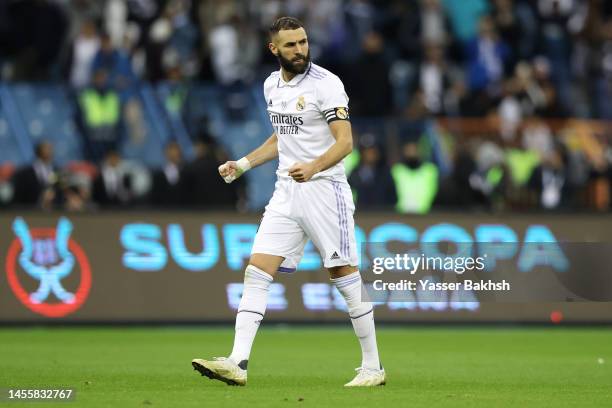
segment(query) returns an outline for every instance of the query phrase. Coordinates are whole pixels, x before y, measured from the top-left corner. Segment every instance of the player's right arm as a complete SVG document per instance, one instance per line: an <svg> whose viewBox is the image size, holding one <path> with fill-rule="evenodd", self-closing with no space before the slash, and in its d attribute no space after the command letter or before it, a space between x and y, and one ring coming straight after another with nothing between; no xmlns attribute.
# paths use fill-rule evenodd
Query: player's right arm
<svg viewBox="0 0 612 408"><path fill-rule="evenodd" d="M237 161L228 161L219 167L219 173L224 179L226 183L230 183L238 178L247 171L265 163L278 157L278 141L276 133L273 133L263 144L244 157Z"/></svg>
<svg viewBox="0 0 612 408"><path fill-rule="evenodd" d="M278 157L278 140L275 131L263 144L253 151L246 156L252 168L256 167L265 163Z"/></svg>

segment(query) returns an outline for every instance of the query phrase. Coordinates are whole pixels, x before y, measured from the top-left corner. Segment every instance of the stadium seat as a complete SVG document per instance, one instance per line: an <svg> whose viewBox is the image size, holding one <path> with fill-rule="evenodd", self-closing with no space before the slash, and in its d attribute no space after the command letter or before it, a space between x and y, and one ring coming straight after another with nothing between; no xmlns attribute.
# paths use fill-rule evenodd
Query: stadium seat
<svg viewBox="0 0 612 408"><path fill-rule="evenodd" d="M166 82L158 85L155 90L158 101L164 113L164 118L167 122L167 126L171 129L173 137L179 145L185 159L190 160L194 158L194 151L192 142L186 125L183 119L183 112L189 91L185 85L176 85Z"/></svg>
<svg viewBox="0 0 612 408"><path fill-rule="evenodd" d="M92 181L96 177L98 173L98 169L93 163L85 161L72 161L66 166L66 170L71 173L76 174L81 174L85 176Z"/></svg>
<svg viewBox="0 0 612 408"><path fill-rule="evenodd" d="M54 146L55 163L61 166L72 160L79 160L83 158L82 138L75 124L75 118L76 106L65 86L57 84L38 84L19 83L7 86L18 112L19 117L15 120L20 120L24 127L33 145L43 140L49 140Z"/></svg>
<svg viewBox="0 0 612 408"><path fill-rule="evenodd" d="M225 106L224 102L224 91L220 86L207 84L192 85L186 104L186 109L183 115L187 130L193 135L197 135L203 118L207 120L212 130L212 135L217 138L217 142L226 150L232 159L237 159L244 156L257 147L273 132L269 122L263 96L260 86L246 87L243 94L249 107L244 113L240 120L232 119L231 114ZM276 160L255 169L246 175L248 187L248 205L250 209L262 209L272 195L276 177L274 171L276 167Z"/></svg>
<svg viewBox="0 0 612 408"><path fill-rule="evenodd" d="M20 116L15 106L7 85L0 84L0 163L5 163L10 162L17 166L23 165L29 162L33 156L33 150L30 139L26 132L25 127L22 125Z"/></svg>
<svg viewBox="0 0 612 408"><path fill-rule="evenodd" d="M5 162L7 163L0 164L0 182L5 182L9 180L12 176L15 170L15 165L9 162Z"/></svg>
<svg viewBox="0 0 612 408"><path fill-rule="evenodd" d="M171 139L171 130L163 119L163 112L158 102L155 94L151 85L144 83L140 86L138 96L142 109L142 117L145 130L145 135L143 140L132 140L128 136L124 125L123 128L121 152L124 158L140 162L149 167L159 167L163 165L164 161L164 155L163 151L165 144Z"/></svg>
<svg viewBox="0 0 612 408"><path fill-rule="evenodd" d="M0 109L0 163L5 164L21 165L27 162L27 159L24 154L15 135L11 130L8 119Z"/></svg>

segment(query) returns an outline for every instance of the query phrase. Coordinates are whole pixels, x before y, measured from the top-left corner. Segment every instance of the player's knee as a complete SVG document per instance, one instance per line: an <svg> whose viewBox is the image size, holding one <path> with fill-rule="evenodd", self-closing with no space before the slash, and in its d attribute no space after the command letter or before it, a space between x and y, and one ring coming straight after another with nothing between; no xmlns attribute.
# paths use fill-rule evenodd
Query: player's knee
<svg viewBox="0 0 612 408"><path fill-rule="evenodd" d="M254 254L250 256L249 264L259 269L264 272L273 277L275 276L284 258L277 256L265 254Z"/></svg>
<svg viewBox="0 0 612 408"><path fill-rule="evenodd" d="M274 277L257 267L252 265L248 265L245 271L244 282L245 288L249 288L260 289L267 292L273 280Z"/></svg>
<svg viewBox="0 0 612 408"><path fill-rule="evenodd" d="M331 279L335 279L348 275L357 271L358 269L356 266L344 265L341 266L331 267L328 270Z"/></svg>

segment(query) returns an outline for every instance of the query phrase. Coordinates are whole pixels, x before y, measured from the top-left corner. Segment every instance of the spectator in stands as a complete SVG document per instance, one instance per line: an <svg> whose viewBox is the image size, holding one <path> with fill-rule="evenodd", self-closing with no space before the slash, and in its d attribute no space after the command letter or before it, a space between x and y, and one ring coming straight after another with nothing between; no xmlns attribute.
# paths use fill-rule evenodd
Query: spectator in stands
<svg viewBox="0 0 612 408"><path fill-rule="evenodd" d="M531 65L531 70L525 78L523 91L531 98L530 104L537 115L546 118L561 118L567 116L567 112L561 104L559 100L558 93L550 77L550 62L544 57L536 57Z"/></svg>
<svg viewBox="0 0 612 408"><path fill-rule="evenodd" d="M72 161L65 166L62 170L62 179L64 202L64 209L68 211L82 211L92 209L92 187L93 181L98 174L98 167L91 162L83 161Z"/></svg>
<svg viewBox="0 0 612 408"><path fill-rule="evenodd" d="M92 72L106 71L108 78L108 82L110 86L118 92L123 103L133 98L136 91L138 81L132 68L130 58L130 54L137 40L136 35L132 30L128 30L120 46L115 47L112 42L110 35L106 34L102 35L100 47L92 63Z"/></svg>
<svg viewBox="0 0 612 408"><path fill-rule="evenodd" d="M578 1L574 0L537 0L537 8L539 21L540 35L538 42L542 53L547 57L551 64L551 75L557 89L562 106L566 109L572 109L571 80L571 68L570 63L572 55L572 35L578 33L584 26L583 8L579 6Z"/></svg>
<svg viewBox="0 0 612 408"><path fill-rule="evenodd" d="M245 83L250 82L253 78L256 64L259 57L257 50L259 50L258 44L253 42L258 38L250 29L248 23L237 15L233 15L213 28L209 34L209 46L211 50L212 65L217 81L223 85L228 86L234 85L238 83Z"/></svg>
<svg viewBox="0 0 612 408"><path fill-rule="evenodd" d="M410 118L421 118L431 115L456 114L459 108L459 103L464 94L464 88L460 73L456 72L447 62L444 55L445 51L442 45L431 44L425 47L425 59L418 68L412 85L410 94L414 97L407 113Z"/></svg>
<svg viewBox="0 0 612 408"><path fill-rule="evenodd" d="M456 37L462 44L466 44L474 39L477 34L478 22L482 16L486 14L490 8L487 0L463 0L459 1L453 0L443 0L443 4L452 23L453 30Z"/></svg>
<svg viewBox="0 0 612 408"><path fill-rule="evenodd" d="M117 77L121 74L121 70L125 69L124 65L126 61L120 61L123 59L118 49L114 47L111 37L107 33L103 33L100 40L100 46L93 60L91 69L93 73L103 70L108 73L108 81L114 86L116 86Z"/></svg>
<svg viewBox="0 0 612 408"><path fill-rule="evenodd" d="M111 88L109 83L108 72L102 69L95 72L92 86L87 88L80 93L79 98L79 104L80 112L79 118L83 132L86 137L86 144L88 148L87 157L94 162L98 162L104 158L107 152L112 151L117 149L119 136L119 127L121 116L121 106L119 96L115 90Z"/></svg>
<svg viewBox="0 0 612 408"><path fill-rule="evenodd" d="M440 0L420 0L420 9L419 20L418 22L420 26L419 37L423 44L433 44L441 46L444 45L450 46L452 39L450 35L451 27L450 22L441 4Z"/></svg>
<svg viewBox="0 0 612 408"><path fill-rule="evenodd" d="M534 115L540 116L544 118L561 118L567 116L558 99L558 94L550 78L550 64L545 57L538 57L534 59L532 64L525 62L518 63L515 68L514 75L507 83L507 90L511 93L515 100L520 111L520 119Z"/></svg>
<svg viewBox="0 0 612 408"><path fill-rule="evenodd" d="M529 117L523 122L522 137L522 143L524 148L528 150L537 152L541 158L547 157L554 148L554 138L553 133L547 123L536 116Z"/></svg>
<svg viewBox="0 0 612 408"><path fill-rule="evenodd" d="M374 5L372 1L366 0L349 0L345 2L342 19L346 30L346 37L343 45L345 49L341 51L346 59L353 62L360 53L360 49L366 38L370 33L378 28L376 25L381 16L381 10Z"/></svg>
<svg viewBox="0 0 612 408"><path fill-rule="evenodd" d="M184 76L177 53L168 53L168 55L172 55L174 56L168 63L166 67L166 81L164 85L167 89L167 93L165 93L162 102L165 106L166 110L172 118L180 118L184 111L185 105L189 92L190 87Z"/></svg>
<svg viewBox="0 0 612 408"><path fill-rule="evenodd" d="M434 164L423 160L419 152L418 144L414 141L410 141L403 145L402 154L402 161L392 166L391 171L397 193L398 200L396 206L396 210L400 213L411 213L424 214L430 211L433 202L438 190L438 169Z"/></svg>
<svg viewBox="0 0 612 408"><path fill-rule="evenodd" d="M390 208L396 203L397 199L394 182L387 164L383 155L383 151L377 142L375 136L371 134L366 134L361 136L359 140L360 146L360 155L361 159L359 164L352 172L349 178L349 182L353 189L353 194L358 207L362 209L377 209Z"/></svg>
<svg viewBox="0 0 612 408"><path fill-rule="evenodd" d="M165 73L168 67L168 59L178 59L180 62L179 66L184 76L191 79L198 72L199 66L196 52L196 43L199 35L196 27L192 21L190 9L192 2L184 0L171 0L165 2L161 14L152 24L148 34L148 40L146 44L146 60L148 77L151 81L156 82L165 79Z"/></svg>
<svg viewBox="0 0 612 408"><path fill-rule="evenodd" d="M383 38L378 32L369 32L364 37L362 45L362 55L351 67L350 72L347 73L347 91L351 98L351 110L355 117L379 117L386 116L390 113L391 99L391 88L389 80L389 66L384 55L384 43ZM363 74L367 72L368 80L364 80Z"/></svg>
<svg viewBox="0 0 612 408"><path fill-rule="evenodd" d="M556 92L548 77L548 62L544 57L535 58L533 65L526 62L521 62L516 65L513 77L504 83L504 96L498 108L498 112L502 121L502 137L507 140L513 140L521 123L526 118L537 116L542 117L560 118L564 116L563 110L558 102Z"/></svg>
<svg viewBox="0 0 612 408"><path fill-rule="evenodd" d="M64 204L64 209L67 211L78 212L86 210L90 208L91 204L90 200L91 196L91 187L89 181L77 175L73 175L69 179L67 185L63 188Z"/></svg>
<svg viewBox="0 0 612 408"><path fill-rule="evenodd" d="M544 158L542 164L535 168L529 181L529 188L537 194L538 202L538 206L543 209L550 210L558 209L566 207L570 204L570 185L567 171L568 157L564 146L560 145L556 145L554 149Z"/></svg>
<svg viewBox="0 0 612 408"><path fill-rule="evenodd" d="M470 187L475 191L483 198L483 202L490 208L495 209L500 209L504 204L504 198L508 181L508 171L505 162L504 152L498 144L493 142L487 141L479 145L476 152L476 168L469 178Z"/></svg>
<svg viewBox="0 0 612 408"><path fill-rule="evenodd" d="M510 56L511 60L511 66L521 60L528 60L532 58L535 52L537 45L537 37L538 33L537 20L532 8L527 2L519 0L494 0L492 14L495 23L501 38L513 51L513 55Z"/></svg>
<svg viewBox="0 0 612 408"><path fill-rule="evenodd" d="M507 141L515 140L524 116L524 111L527 109L532 112L531 106L527 105L530 101L529 99L530 95L522 92L520 82L511 80L504 83L503 93L503 97L497 108L497 113L500 120L500 134L503 139Z"/></svg>
<svg viewBox="0 0 612 408"><path fill-rule="evenodd" d="M458 147L454 153L452 174L440 181L440 191L436 199L436 204L447 206L458 206L462 208L467 208L485 204L485 199L478 187L473 185L473 177L477 172L477 165L474 159L472 150L476 150L475 141Z"/></svg>
<svg viewBox="0 0 612 408"><path fill-rule="evenodd" d="M132 198L131 187L131 179L124 168L120 154L115 150L110 150L106 153L98 175L94 180L92 194L94 202L102 206L116 206L129 204Z"/></svg>
<svg viewBox="0 0 612 408"><path fill-rule="evenodd" d="M612 152L609 132L606 137L606 129L610 128L606 123L588 122L577 120L569 120L562 133L562 140L567 148L568 163L567 167L568 179L572 187L572 191L580 199L579 203L587 208L601 211L609 209L610 199L610 184L612 172Z"/></svg>
<svg viewBox="0 0 612 408"><path fill-rule="evenodd" d="M74 40L71 51L70 78L70 84L75 88L79 89L88 85L91 81L92 65L100 47L100 41L94 21L85 19L81 25L79 34Z"/></svg>
<svg viewBox="0 0 612 408"><path fill-rule="evenodd" d="M169 37L168 48L177 54L181 64L182 75L191 78L196 74L198 65L195 53L195 48L198 35L197 29L192 20L189 9L191 1L185 0L171 0L166 3L164 14L172 24L171 36Z"/></svg>
<svg viewBox="0 0 612 408"><path fill-rule="evenodd" d="M122 41L117 49L119 57L117 63L115 85L120 97L122 108L122 117L125 125L126 135L126 139L138 145L144 141L146 134L146 130L142 103L139 94L139 88L140 82L133 69L130 57L138 52L136 49L139 38L139 33L135 24L129 24Z"/></svg>
<svg viewBox="0 0 612 408"><path fill-rule="evenodd" d="M163 61L168 42L172 34L172 24L165 16L161 16L152 23L150 28L147 33L147 41L145 42L146 58L146 72L148 80L155 83L164 79L165 73Z"/></svg>
<svg viewBox="0 0 612 408"><path fill-rule="evenodd" d="M202 137L194 143L196 158L185 166L183 173L184 187L186 193L185 200L185 204L200 207L222 209L235 208L244 204L240 201L244 199L244 181L235 182L227 185L220 176L219 178L218 166L226 161L224 154L216 145L213 139L206 138Z"/></svg>
<svg viewBox="0 0 612 408"><path fill-rule="evenodd" d="M399 124L377 118L392 115L408 116L415 128L430 117L475 116L474 131L441 118L434 121L456 134L434 148L456 158L454 174L445 180L461 189L456 195L444 193L444 203L486 203L488 191L502 191L506 176L512 181L504 191L510 204L527 203L523 198L529 186L538 191L541 206L555 206L552 186L566 174L561 192L571 185L576 199L579 187L595 184L591 208L606 209L609 202L610 153L595 145L590 151L602 153L597 160L583 158L581 149L564 140L571 153L563 171L556 169L554 141L581 126L565 124L561 130L547 119L569 116L612 119L612 0L313 0L308 2L288 0L214 0L0 1L0 75L2 80L56 80L58 55L73 54L67 77L77 91L81 130L89 159L99 162L125 138L124 148L142 151L146 130L158 130L144 126L142 101L162 102L174 129L186 129L193 139L199 134L193 118L210 113L216 123L255 120L251 81L278 64L261 42L268 25L280 14L302 16L308 29L313 61L335 72L335 63L347 87L355 120L367 116L368 131L404 134ZM219 183L215 166L220 157L210 139L197 148L207 152L185 167L178 180L188 180L193 192L188 198L193 204L213 206L236 202L242 191ZM19 95L36 92L42 109L23 117L32 136L55 125L68 135L73 124L58 115L40 88L3 83L3 100L13 95L16 102L2 104L0 126L10 131L27 108ZM52 188L34 188L34 182L19 182L15 199L46 206L63 203L70 209L87 208L87 186L60 173ZM211 111L206 104L196 108L186 103L192 79L200 68L200 78L217 82L224 92L214 103L223 109ZM507 173L496 152L494 165L483 165L470 153L483 150L479 125L491 140L498 137L497 119L500 119ZM408 160L395 167L394 180L428 179L428 165L420 155L410 168ZM399 207L419 212L427 205L421 189L415 198L402 200L402 191L397 191ZM373 189L370 159L364 159L353 179ZM28 170L23 168L14 177L40 181L41 159ZM357 150L346 160L348 173L363 152L375 163L375 149ZM133 176L132 197L147 191L148 178ZM139 88L141 80L166 83L154 89L151 100ZM579 133L602 138L610 132L585 126ZM478 143L466 152L461 133L477 136ZM438 179L447 176L439 154L429 156L438 167ZM170 168L177 153L169 145L167 154ZM168 182L172 170L156 173ZM103 27L112 36L101 36L95 27ZM0 184L0 200L9 196ZM207 192L214 188L221 193L212 197ZM367 199L368 193L358 194L358 200ZM47 118L34 117L51 112ZM60 43L67 48L59 53Z"/></svg>
<svg viewBox="0 0 612 408"><path fill-rule="evenodd" d="M151 201L152 204L162 206L178 206L184 204L184 190L183 192L184 182L182 179L182 155L179 145L175 142L170 142L166 147L165 151L166 159L166 163L164 167L153 172L152 180Z"/></svg>
<svg viewBox="0 0 612 408"><path fill-rule="evenodd" d="M589 95L593 117L612 120L612 84L612 2L603 0L589 1L589 8L584 35L586 41L581 45L582 56L573 60L583 63L578 74L582 80L581 88Z"/></svg>
<svg viewBox="0 0 612 408"><path fill-rule="evenodd" d="M385 29L385 38L392 47L397 47L398 57L398 61L416 61L420 56L422 42L421 35L421 16L419 12L419 8L416 2L407 2L400 0L395 0L392 4L392 11L389 15L389 21Z"/></svg>
<svg viewBox="0 0 612 408"><path fill-rule="evenodd" d="M51 209L58 195L58 175L53 164L53 146L48 141L43 141L35 146L35 160L31 165L18 170L13 176L14 200L15 203L25 205L37 205L44 209Z"/></svg>
<svg viewBox="0 0 612 408"><path fill-rule="evenodd" d="M476 92L486 91L488 93L494 95L497 90L495 88L499 86L504 74L510 55L510 50L506 44L500 39L493 21L490 16L485 16L480 20L478 36L472 40L467 44L468 70L469 83L471 91Z"/></svg>
<svg viewBox="0 0 612 408"><path fill-rule="evenodd" d="M107 78L108 86L119 94L122 105L128 105L132 100L136 99L138 81L132 68L130 57L130 53L137 39L132 37L136 34L128 31L122 42L117 47L113 45L110 35L106 34L102 35L100 48L95 57L92 63L92 70L94 73L102 71L107 72Z"/></svg>

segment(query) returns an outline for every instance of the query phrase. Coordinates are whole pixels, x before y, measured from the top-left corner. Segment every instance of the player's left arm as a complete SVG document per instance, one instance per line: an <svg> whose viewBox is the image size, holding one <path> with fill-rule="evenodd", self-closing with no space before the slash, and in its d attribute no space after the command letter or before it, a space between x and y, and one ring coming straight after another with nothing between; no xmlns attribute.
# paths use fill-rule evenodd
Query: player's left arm
<svg viewBox="0 0 612 408"><path fill-rule="evenodd" d="M313 161L306 163L297 163L290 168L289 174L295 181L300 182L309 181L315 174L326 170L334 166L346 157L353 150L353 141L350 121L346 120L336 120L329 123L330 130L336 142L323 154Z"/></svg>

